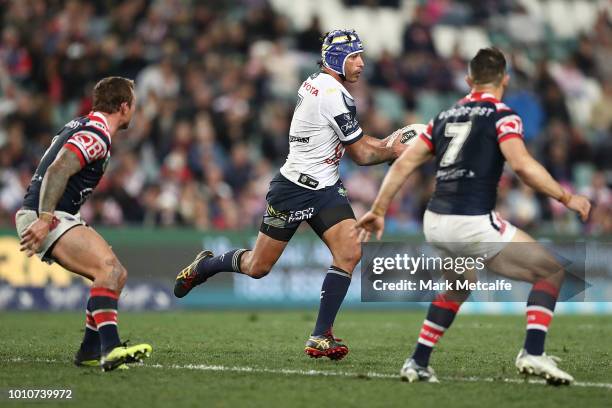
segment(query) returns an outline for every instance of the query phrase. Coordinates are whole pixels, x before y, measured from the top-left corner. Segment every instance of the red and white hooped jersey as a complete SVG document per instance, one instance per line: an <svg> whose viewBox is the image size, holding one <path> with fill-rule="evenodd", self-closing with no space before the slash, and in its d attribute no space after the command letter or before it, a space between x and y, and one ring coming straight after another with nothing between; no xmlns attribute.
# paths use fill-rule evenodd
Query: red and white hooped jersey
<svg viewBox="0 0 612 408"><path fill-rule="evenodd" d="M111 137L107 121L103 114L92 111L89 115L77 118L66 124L52 140L51 144L43 156L32 178L24 199L24 208L38 210L40 190L42 182L48 168L55 160L63 146L75 153L81 165L81 170L69 178L65 191L55 209L73 214L78 213L81 206L99 182L103 175L111 153Z"/></svg>
<svg viewBox="0 0 612 408"><path fill-rule="evenodd" d="M521 118L509 107L488 93L471 93L450 108L443 111L430 121L426 131L419 136L425 142L436 157L436 188L428 206L429 210L441 214L468 215L478 215L487 214L494 209L497 196L497 188L502 172L505 160L499 145L507 140L514 138L523 138L523 127Z"/></svg>

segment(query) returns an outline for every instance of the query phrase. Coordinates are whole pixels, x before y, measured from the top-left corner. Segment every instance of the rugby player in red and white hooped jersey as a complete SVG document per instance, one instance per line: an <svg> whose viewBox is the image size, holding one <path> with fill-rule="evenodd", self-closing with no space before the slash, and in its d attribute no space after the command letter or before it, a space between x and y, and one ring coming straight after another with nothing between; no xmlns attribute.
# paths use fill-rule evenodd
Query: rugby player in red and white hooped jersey
<svg viewBox="0 0 612 408"><path fill-rule="evenodd" d="M339 163L345 152L359 165L371 165L395 160L405 147L396 133L385 139L378 139L364 134L357 119L355 101L344 85L357 82L364 68L362 56L363 46L356 32L352 30L334 30L325 35L322 46L321 70L303 82L298 91L298 99L288 134L290 150L286 163L272 181L266 198L267 206L254 249L236 249L216 257L209 251L200 252L194 261L178 274L175 285L175 295L182 298L193 288L220 272L242 273L254 278L261 278L268 274L283 252L287 244L302 221L306 221L331 250L333 261L322 284L320 307L317 321L305 348L305 352L312 357L344 358L349 349L332 335L332 328L336 315L347 292L353 271L361 256L361 247L354 227L356 221L338 173Z"/></svg>
<svg viewBox="0 0 612 408"><path fill-rule="evenodd" d="M434 157L436 161L436 188L424 216L423 225L426 240L447 256L485 256L487 269L508 277L533 283L527 304L527 331L524 345L514 362L521 373L541 376L553 384L570 384L574 378L558 367L555 360L544 353L544 343L563 278L563 269L548 251L534 241L529 235L500 218L494 211L497 195L497 187L506 160L523 182L539 192L557 200L586 220L590 210L590 203L585 197L571 194L563 189L541 165L528 152L523 141L521 117L500 101L509 82L505 57L497 48L481 49L470 62L467 80L472 92L450 108L439 113L430 123L417 142L413 143L394 164L386 176L371 210L359 220L360 236L366 241L373 232L379 240L384 230L384 216L392 199L410 174L423 163ZM405 363L399 375L405 380L438 382L429 364L429 358L434 346L451 324L462 303L471 292L455 290L439 295L431 305L422 327L414 353ZM506 245L510 243L530 243L528 248L520 244Z"/></svg>
<svg viewBox="0 0 612 408"><path fill-rule="evenodd" d="M93 281L86 309L86 325L84 338L74 360L77 366L101 366L106 371L127 367L124 363L133 363L151 355L151 346L147 344L128 346L120 341L117 326L117 307L118 299L127 279L127 273L106 241L82 220L79 213L80 207L96 187L105 172L111 152L111 141L118 131L128 127L136 106L133 81L119 77L110 77L100 80L95 86L93 92L93 111L86 116L77 118L66 124L54 138L42 158L27 190L22 208L16 213L16 226L22 250L29 256L36 255L46 262L56 262L71 272L85 277Z"/></svg>

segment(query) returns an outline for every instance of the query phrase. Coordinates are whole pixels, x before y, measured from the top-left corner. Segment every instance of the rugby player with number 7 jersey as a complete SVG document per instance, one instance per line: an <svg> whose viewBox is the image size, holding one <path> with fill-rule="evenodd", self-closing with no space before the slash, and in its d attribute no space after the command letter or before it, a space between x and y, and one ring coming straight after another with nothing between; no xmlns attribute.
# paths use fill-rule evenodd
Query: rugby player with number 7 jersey
<svg viewBox="0 0 612 408"><path fill-rule="evenodd" d="M354 30L334 30L324 36L321 53L320 72L316 72L303 82L298 91L298 99L288 134L290 150L286 162L272 181L266 198L267 206L256 242L253 249L235 249L217 256L206 250L199 253L193 262L181 271L176 278L174 293L178 298L187 295L194 287L203 283L221 271L239 273L258 279L266 276L279 258L302 221L306 221L330 249L333 259L322 284L318 317L314 329L306 343L305 353L314 358L325 357L336 360L345 357L349 348L332 335L333 323L349 287L353 270L361 257L361 246L354 226L356 221L338 172L339 163L345 152L359 165L371 165L395 160L404 149L397 132L382 140L364 134L357 119L355 101L344 85L357 82L364 67L362 42ZM267 349L275 346L261 339L261 347Z"/></svg>
<svg viewBox="0 0 612 408"><path fill-rule="evenodd" d="M563 269L548 251L527 234L504 220L494 211L497 195L497 187L506 161L522 181L535 190L561 202L569 209L577 212L584 222L588 217L591 203L584 197L572 194L562 188L543 167L529 154L524 143L521 118L500 100L509 82L504 54L496 48L480 49L470 62L467 82L471 88L471 93L430 121L425 132L403 152L387 174L372 208L357 222L361 240L368 240L373 233L380 239L384 230L384 217L391 201L409 175L430 158L436 158L436 187L424 216L423 227L426 240L446 256L486 256L487 269L507 277L533 283L527 302L527 327L525 341L514 364L521 373L543 377L551 384L570 384L574 378L557 366L558 359L544 353L545 340L563 279ZM401 378L410 382L417 381L438 382L437 377L429 364L430 356L435 345L451 325L462 303L471 294L467 291L449 291L438 295L431 304L420 332L414 352L406 361L400 372ZM524 245L510 243L530 243L527 251Z"/></svg>
<svg viewBox="0 0 612 408"><path fill-rule="evenodd" d="M56 262L71 272L85 277L93 281L86 309L85 335L73 361L78 366L101 366L104 371L129 368L126 364L137 362L150 355L152 346L145 344L130 346L121 342L118 332L118 299L127 279L127 272L105 240L82 220L79 213L80 207L95 188L105 172L111 153L111 142L119 131L127 128L135 110L136 104L133 81L119 77L110 77L100 80L95 86L93 92L93 110L88 115L74 119L65 125L53 139L49 147L42 158L27 190L22 207L16 214L16 225L22 251L29 257L35 254L48 263Z"/></svg>

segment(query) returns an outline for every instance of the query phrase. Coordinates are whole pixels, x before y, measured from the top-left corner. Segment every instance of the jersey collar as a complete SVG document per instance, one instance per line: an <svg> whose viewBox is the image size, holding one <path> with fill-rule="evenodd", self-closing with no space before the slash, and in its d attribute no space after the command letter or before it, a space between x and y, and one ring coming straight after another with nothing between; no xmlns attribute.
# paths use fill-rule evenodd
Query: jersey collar
<svg viewBox="0 0 612 408"><path fill-rule="evenodd" d="M110 130L109 125L106 118L101 112L95 111L91 111L87 116L89 119L103 124L107 133L110 135Z"/></svg>
<svg viewBox="0 0 612 408"><path fill-rule="evenodd" d="M501 102L499 100L495 98L495 96L489 93L485 92L474 92L472 91L461 100L461 102L465 103L470 102L482 102L480 101L497 103Z"/></svg>
<svg viewBox="0 0 612 408"><path fill-rule="evenodd" d="M322 71L320 73L328 76L336 83L340 86L341 90L352 98L351 94L350 93L343 84L343 83L335 79L333 76L326 72Z"/></svg>
<svg viewBox="0 0 612 408"><path fill-rule="evenodd" d="M108 130L109 126L106 118L101 112L95 111L91 111L88 115L89 119L97 121L103 123Z"/></svg>

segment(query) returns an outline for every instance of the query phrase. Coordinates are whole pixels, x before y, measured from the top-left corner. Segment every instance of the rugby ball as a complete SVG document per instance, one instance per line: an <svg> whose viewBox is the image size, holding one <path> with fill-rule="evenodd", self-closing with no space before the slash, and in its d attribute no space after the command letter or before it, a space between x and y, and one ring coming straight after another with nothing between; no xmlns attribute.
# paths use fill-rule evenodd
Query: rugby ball
<svg viewBox="0 0 612 408"><path fill-rule="evenodd" d="M421 124L411 124L397 130L392 134L387 143L387 147L391 147L396 141L405 145L408 146L412 140L414 140L422 133L427 129L427 125ZM395 160L392 160L388 162L390 166Z"/></svg>
<svg viewBox="0 0 612 408"><path fill-rule="evenodd" d="M399 142L403 144L407 145L414 139L422 133L427 129L427 125L423 124L412 124L402 128L398 130L400 139Z"/></svg>
<svg viewBox="0 0 612 408"><path fill-rule="evenodd" d="M389 138L387 142L387 148L398 142L407 145L413 140L420 134L426 130L427 125L421 124L411 124L396 130Z"/></svg>

